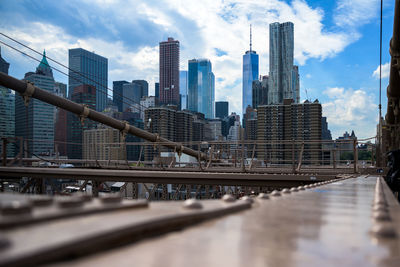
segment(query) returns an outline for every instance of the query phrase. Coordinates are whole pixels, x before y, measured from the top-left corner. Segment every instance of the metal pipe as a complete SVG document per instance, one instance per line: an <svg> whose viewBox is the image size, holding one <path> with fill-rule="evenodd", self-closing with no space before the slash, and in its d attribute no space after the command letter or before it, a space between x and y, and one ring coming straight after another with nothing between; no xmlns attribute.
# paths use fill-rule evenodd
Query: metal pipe
<svg viewBox="0 0 400 267"><path fill-rule="evenodd" d="M22 95L28 94L32 97L47 103L51 105L56 106L78 115L79 116L84 116L92 120L106 125L116 129L133 135L151 142L161 142L164 146L186 154L205 161L208 157L202 152L193 150L178 143L173 142L156 134L151 133L128 124L128 123L110 117L77 103L50 93L35 86L34 87L33 93L31 93L32 89L32 85L30 83L17 79L2 72L0 72L0 85L14 90Z"/></svg>

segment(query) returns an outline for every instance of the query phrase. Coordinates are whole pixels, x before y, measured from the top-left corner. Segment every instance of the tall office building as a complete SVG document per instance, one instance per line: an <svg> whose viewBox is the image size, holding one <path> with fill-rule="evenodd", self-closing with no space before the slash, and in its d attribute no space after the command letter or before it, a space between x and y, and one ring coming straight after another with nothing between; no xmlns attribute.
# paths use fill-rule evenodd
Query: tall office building
<svg viewBox="0 0 400 267"><path fill-rule="evenodd" d="M114 104L118 109L119 113L123 111L123 102L125 102L123 99L123 85L125 84L129 84L129 82L122 80L124 81L113 81L113 100Z"/></svg>
<svg viewBox="0 0 400 267"><path fill-rule="evenodd" d="M184 110L188 108L188 71L180 71L180 96L181 110Z"/></svg>
<svg viewBox="0 0 400 267"><path fill-rule="evenodd" d="M169 37L167 41L159 42L159 84L160 82L159 98L160 104L170 104L174 105L179 106L179 92L180 94L179 85L179 64L180 58L179 41L173 39Z"/></svg>
<svg viewBox="0 0 400 267"><path fill-rule="evenodd" d="M219 102L215 102L215 117L218 118L222 119L228 116L229 106L229 102L227 101L217 101Z"/></svg>
<svg viewBox="0 0 400 267"><path fill-rule="evenodd" d="M67 111L63 109L59 108L56 108L55 115L54 141L55 143L55 152L59 154L58 155L62 156L66 156L67 154ZM55 94L61 97L66 98L67 94L67 85L63 83L57 82L55 82L55 86L54 91Z"/></svg>
<svg viewBox="0 0 400 267"><path fill-rule="evenodd" d="M255 110L260 105L267 105L268 103L268 84L269 76L267 75L263 75L265 76L260 76L260 80L257 80L253 81L252 88L253 93L252 98L252 106Z"/></svg>
<svg viewBox="0 0 400 267"><path fill-rule="evenodd" d="M259 57L256 51L252 51L252 43L251 24L250 26L250 48L243 56L243 67L242 86L243 84L242 91L242 114L246 114L245 113L247 106L252 105L252 82L258 79L259 71Z"/></svg>
<svg viewBox="0 0 400 267"><path fill-rule="evenodd" d="M94 52L90 52L81 48L77 48L73 49L69 49L69 69L68 94L70 99L74 88L83 84L88 85L93 85L96 89L96 103L95 110L102 112L106 107L107 102L108 84L108 59L99 55L95 54Z"/></svg>
<svg viewBox="0 0 400 267"><path fill-rule="evenodd" d="M145 80L133 80L132 82L133 84L137 84L138 86L139 87L137 92L134 93L136 93L135 96L138 95L140 97L139 100L139 102L141 98L149 95L148 90L148 82ZM135 99L136 101L136 98Z"/></svg>
<svg viewBox="0 0 400 267"><path fill-rule="evenodd" d="M215 99L215 77L212 71L212 66L210 60L206 59L193 59L189 60L188 81L188 109L192 111L199 112L204 114L206 118L210 119L214 118L215 109L214 105Z"/></svg>
<svg viewBox="0 0 400 267"><path fill-rule="evenodd" d="M293 99L297 104L299 99L298 94L299 90L297 87L299 86L298 79L298 68L294 68L293 62L294 58L294 26L292 22L286 22L281 24L277 22L270 24L270 33L269 62L269 81L268 104L282 104L284 99Z"/></svg>
<svg viewBox="0 0 400 267"><path fill-rule="evenodd" d="M28 145L29 156L52 153L54 148L54 122L55 107L51 105L36 99L30 98L27 108L22 97L18 96L15 102L15 135L29 140ZM24 80L32 82L38 87L50 93L54 94L55 85L52 70L48 63L44 51L43 57L35 72L29 72L25 74Z"/></svg>
<svg viewBox="0 0 400 267"><path fill-rule="evenodd" d="M299 70L298 66L294 65L293 67L292 76L292 80L293 98L295 103L299 103L300 101L300 85Z"/></svg>
<svg viewBox="0 0 400 267"><path fill-rule="evenodd" d="M155 96L157 101L159 101L159 89L160 91L159 87L160 89L159 85L160 85L157 81L155 84Z"/></svg>
<svg viewBox="0 0 400 267"><path fill-rule="evenodd" d="M10 89L0 86L0 137L15 137L15 96ZM1 55L1 47L0 49L0 71L4 73L8 74L9 63L4 60ZM15 155L14 154L15 148L13 144L9 144L7 147L7 157L11 157ZM2 147L3 143L1 141L0 147L0 151L2 151Z"/></svg>
<svg viewBox="0 0 400 267"><path fill-rule="evenodd" d="M1 46L0 49L0 71L4 73L8 74L8 70L9 70L10 63L7 62L2 58L1 53Z"/></svg>
<svg viewBox="0 0 400 267"><path fill-rule="evenodd" d="M83 145L83 131L90 129L96 128L96 122L89 119L84 119L82 123L79 117L72 113L68 113L68 119L67 123L68 127L67 137L68 141L68 145L67 150L68 158L78 159L82 159ZM77 103L83 104L88 106L89 108L94 109L96 104L96 87L91 85L81 85L74 88L71 96L71 100Z"/></svg>
<svg viewBox="0 0 400 267"><path fill-rule="evenodd" d="M141 80L133 80L132 83L127 83L122 85L122 94L123 96L122 111L126 111L129 108L132 112L139 113L141 112L140 103L140 102L143 96L144 97L148 96L148 85L147 81Z"/></svg>

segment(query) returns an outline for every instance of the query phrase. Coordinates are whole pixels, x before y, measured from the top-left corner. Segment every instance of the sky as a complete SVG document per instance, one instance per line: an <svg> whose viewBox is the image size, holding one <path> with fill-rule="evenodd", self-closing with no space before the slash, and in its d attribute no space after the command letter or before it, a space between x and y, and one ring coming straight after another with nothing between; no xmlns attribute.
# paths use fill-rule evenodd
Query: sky
<svg viewBox="0 0 400 267"><path fill-rule="evenodd" d="M252 23L253 48L259 55L260 76L269 73L269 23L290 21L294 23L294 63L299 66L301 101L318 99L321 103L333 137L342 136L345 131L354 131L358 138L375 137L378 118L379 88L379 49L380 1L372 0L295 0L291 1L273 0L245 0L241 1L219 0L78 0L44 0L38 1L0 0L0 32L10 36L38 51L46 50L46 55L68 66L68 49L80 47L108 58L108 86L112 89L112 81L123 80L146 79L149 83L149 93L154 96L154 83L159 81L159 42L171 37L180 41L180 70L187 70L188 60L195 58L210 58L215 78L215 101L229 101L229 110L241 115L242 83L242 56L249 48L249 27ZM389 42L392 35L394 2L385 0L383 4L382 105L382 115L386 113L386 88L388 84L390 55ZM2 57L10 64L9 75L22 79L25 73L35 69L39 63L1 44L0 44ZM0 35L0 40L40 59L40 55L35 54ZM56 81L67 83L67 77L53 70ZM50 61L51 67L63 68Z"/></svg>

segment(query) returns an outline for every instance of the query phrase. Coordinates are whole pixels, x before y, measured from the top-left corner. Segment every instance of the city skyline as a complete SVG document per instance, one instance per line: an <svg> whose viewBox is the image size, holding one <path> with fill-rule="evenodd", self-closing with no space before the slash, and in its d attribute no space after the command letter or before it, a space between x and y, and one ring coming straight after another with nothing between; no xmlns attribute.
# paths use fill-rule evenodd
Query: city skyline
<svg viewBox="0 0 400 267"><path fill-rule="evenodd" d="M181 42L181 65L185 65L186 60L195 57L207 57L213 62L216 79L216 101L228 100L230 104L230 112L234 111L240 114L241 99L241 58L243 51L248 45L248 24L253 24L253 44L260 56L260 75L268 74L268 23L291 21L295 24L295 49L294 54L295 64L300 65L301 83L301 100L318 98L323 106L323 115L328 117L328 121L334 137L342 135L344 131L352 129L369 137L375 134L375 126L377 117L378 83L375 72L379 63L379 55L377 50L379 38L378 7L377 1L360 2L348 4L338 1L327 4L317 1L294 1L287 3L282 1L256 2L248 5L241 3L216 3L198 8L198 15L186 9L179 10L175 19L169 11L179 5L172 1L164 10L136 0L131 6L148 7L138 16L145 21L138 29L144 35L128 45L128 41L116 33L123 33L118 20L111 23L107 17L110 27L102 30L102 35L95 31L88 21L82 20L97 11L100 16L106 6L110 11L110 16L120 9L118 3L107 2L102 6L95 2L90 3L94 11L88 11L86 2L82 3L81 17L74 17L81 30L75 26L61 23L57 18L71 19L71 11L76 8L63 2L58 6L47 2L43 5L55 14L45 18L37 15L43 6L29 12L27 7L17 11L22 3L4 3L0 9L5 16L1 23L4 32L41 51L45 48L49 56L66 63L66 49L79 46L109 58L110 71L109 84L116 80L144 79L150 82L149 87L153 88L158 75L158 43L170 35ZM3 47L2 54L11 63L10 74L22 79L23 73L33 68L36 63ZM387 3L384 5L383 60L383 75L386 76L386 68L389 56L388 49L388 41L391 34L392 5ZM195 23L201 23L199 16L204 15L207 10L210 17L203 29ZM14 20L27 13L32 15L30 23ZM177 26L166 25L166 18L171 18ZM65 78L55 73L57 81L66 82ZM211 21L220 26L211 30ZM25 35L30 29L33 37L30 39ZM384 78L382 88L386 88L388 78ZM63 9L69 11L63 16L58 16ZM192 36L188 32L188 27L192 27ZM382 103L386 103L384 89ZM152 9L158 16L150 15ZM193 17L181 15L186 12ZM98 25L104 26L104 19ZM198 5L192 2L189 6ZM383 105L384 114L387 108ZM350 20L346 14L352 15ZM149 34L142 31L148 29Z"/></svg>

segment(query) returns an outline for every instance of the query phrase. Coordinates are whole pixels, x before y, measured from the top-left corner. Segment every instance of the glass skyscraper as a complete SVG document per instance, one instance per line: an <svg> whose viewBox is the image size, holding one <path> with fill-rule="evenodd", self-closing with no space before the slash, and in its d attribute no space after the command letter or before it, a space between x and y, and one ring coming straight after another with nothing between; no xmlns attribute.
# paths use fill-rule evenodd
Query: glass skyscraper
<svg viewBox="0 0 400 267"><path fill-rule="evenodd" d="M217 101L219 102L215 102L215 117L218 118L223 119L228 116L229 106L229 102L225 101Z"/></svg>
<svg viewBox="0 0 400 267"><path fill-rule="evenodd" d="M248 105L252 106L252 82L258 79L259 71L259 57L256 51L252 51L251 32L251 27L250 30L250 50L246 52L243 56L243 73L242 80L243 78L242 95L242 114L245 114L246 109Z"/></svg>
<svg viewBox="0 0 400 267"><path fill-rule="evenodd" d="M215 99L215 77L212 71L212 66L210 60L206 59L193 59L189 60L188 69L188 109L192 111L204 113L205 117L210 119L214 118L215 109L214 105Z"/></svg>
<svg viewBox="0 0 400 267"><path fill-rule="evenodd" d="M180 79L179 77L180 83L180 90L181 106L181 110L187 109L188 107L188 71L180 71Z"/></svg>
<svg viewBox="0 0 400 267"><path fill-rule="evenodd" d="M0 137L15 137L15 94L12 93L10 89L0 86ZM4 60L1 55L1 48L0 51L0 71L8 74L9 63ZM7 147L7 157L11 157L14 156L14 145L10 144ZM2 151L2 141L0 144L0 151Z"/></svg>
<svg viewBox="0 0 400 267"><path fill-rule="evenodd" d="M292 22L286 22L281 24L277 22L270 24L270 26L269 69L269 81L268 104L282 104L284 99L292 99L297 103L299 98L298 93L298 69L294 68L293 62L294 58L294 26ZM297 69L297 74L295 73Z"/></svg>
<svg viewBox="0 0 400 267"><path fill-rule="evenodd" d="M106 107L107 102L108 82L108 59L92 52L90 52L81 48L74 49L69 49L69 78L68 95L70 99L74 88L81 85L91 85L96 87L96 110L102 112Z"/></svg>
<svg viewBox="0 0 400 267"><path fill-rule="evenodd" d="M28 145L29 156L44 154L52 153L54 148L54 130L55 120L54 116L55 112L55 107L39 100L31 98L27 107L26 107L22 98L19 96L15 98L15 135L29 140ZM44 51L43 57L35 72L29 72L25 74L24 80L32 82L38 87L51 93L54 93L55 83L52 71L48 63Z"/></svg>

